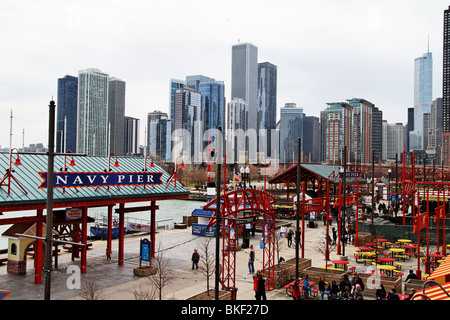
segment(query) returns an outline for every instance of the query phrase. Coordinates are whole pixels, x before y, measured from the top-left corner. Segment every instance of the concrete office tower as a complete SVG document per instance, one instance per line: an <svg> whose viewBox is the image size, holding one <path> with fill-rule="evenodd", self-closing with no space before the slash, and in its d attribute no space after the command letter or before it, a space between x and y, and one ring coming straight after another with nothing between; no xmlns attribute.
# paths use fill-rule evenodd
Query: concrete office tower
<svg viewBox="0 0 450 320"><path fill-rule="evenodd" d="M231 81L232 85L231 90L231 99L239 98L244 100L248 105L248 129L256 131L257 129L257 108L258 68L257 55L258 57L258 51L257 47L249 43L239 43L232 46L232 74Z"/></svg>
<svg viewBox="0 0 450 320"><path fill-rule="evenodd" d="M372 143L372 113L374 106L371 102L363 99L354 98L347 100L352 108L351 142L351 145L347 145L347 149L351 149L350 157L346 160L357 165L371 163L373 146ZM381 159L381 147L378 154Z"/></svg>
<svg viewBox="0 0 450 320"><path fill-rule="evenodd" d="M111 77L109 80L108 109L109 133L109 153L115 153L119 156L125 155L125 133L124 129L125 121L125 102L126 82L119 79Z"/></svg>
<svg viewBox="0 0 450 320"><path fill-rule="evenodd" d="M449 8L444 11L443 50L443 79L442 110L443 114L442 121L443 130L442 139L442 161L445 166L450 166L450 5Z"/></svg>
<svg viewBox="0 0 450 320"><path fill-rule="evenodd" d="M414 66L414 131L409 135L414 135L417 137L410 137L410 148L413 150L422 150L427 147L424 145L424 126L423 115L430 112L432 100L432 68L433 64L432 57L432 53L428 52L422 56L415 59Z"/></svg>
<svg viewBox="0 0 450 320"><path fill-rule="evenodd" d="M270 157L274 158L276 153L272 149L272 133L276 128L277 106L277 66L274 65L268 62L258 63L258 80L257 103L257 120L258 152L266 158Z"/></svg>
<svg viewBox="0 0 450 320"><path fill-rule="evenodd" d="M56 152L60 153L68 151L76 152L77 134L77 111L78 89L78 78L68 75L67 75L58 79L57 113L56 130Z"/></svg>
<svg viewBox="0 0 450 320"><path fill-rule="evenodd" d="M125 137L124 142L124 151L126 155L131 155L139 153L139 139L140 119L136 118L125 116L124 123L124 133Z"/></svg>
<svg viewBox="0 0 450 320"><path fill-rule="evenodd" d="M78 82L78 115L77 138L77 152L86 154L90 156L108 156L108 107L109 75L100 71L99 69L92 68L79 71Z"/></svg>
<svg viewBox="0 0 450 320"><path fill-rule="evenodd" d="M402 160L402 154L405 149L406 137L407 128L401 123L390 124L385 120L383 120L383 160L395 160L396 156L398 160Z"/></svg>
<svg viewBox="0 0 450 320"><path fill-rule="evenodd" d="M227 115L226 138L226 149L227 163L247 163L248 151L247 123L248 113L248 104L242 99L237 98L230 101L227 105Z"/></svg>
<svg viewBox="0 0 450 320"><path fill-rule="evenodd" d="M440 163L440 158L442 142L442 98L437 98L432 102L430 114L429 118L428 131L426 134L428 137L427 151L426 149L427 154L433 154L438 160L439 165Z"/></svg>
<svg viewBox="0 0 450 320"><path fill-rule="evenodd" d="M280 163L291 163L297 161L298 149L298 138L301 138L303 142L303 123L305 115L303 112L303 108L297 107L295 103L286 103L284 107L280 108ZM304 144L302 141L302 146Z"/></svg>
<svg viewBox="0 0 450 320"><path fill-rule="evenodd" d="M352 106L346 102L338 102L334 103L327 103L328 107L326 110L325 122L322 129L324 133L323 141L325 142L325 161L334 164L340 164L343 159L344 151L344 146L347 146L347 151L346 160L350 159L351 151L351 145L352 137L351 139L352 121Z"/></svg>

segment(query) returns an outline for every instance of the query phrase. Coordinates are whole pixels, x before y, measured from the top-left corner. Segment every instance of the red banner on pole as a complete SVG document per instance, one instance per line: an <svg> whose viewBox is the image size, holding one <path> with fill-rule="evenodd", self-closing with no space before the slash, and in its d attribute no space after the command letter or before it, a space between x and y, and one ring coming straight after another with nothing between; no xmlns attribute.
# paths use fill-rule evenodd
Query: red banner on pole
<svg viewBox="0 0 450 320"><path fill-rule="evenodd" d="M415 233L425 227L428 227L428 214L426 211L425 213L419 214L415 217L413 218L413 222L414 226L413 233Z"/></svg>
<svg viewBox="0 0 450 320"><path fill-rule="evenodd" d="M435 210L434 222L436 222L442 218L445 218L445 205L441 205L443 206L438 206Z"/></svg>

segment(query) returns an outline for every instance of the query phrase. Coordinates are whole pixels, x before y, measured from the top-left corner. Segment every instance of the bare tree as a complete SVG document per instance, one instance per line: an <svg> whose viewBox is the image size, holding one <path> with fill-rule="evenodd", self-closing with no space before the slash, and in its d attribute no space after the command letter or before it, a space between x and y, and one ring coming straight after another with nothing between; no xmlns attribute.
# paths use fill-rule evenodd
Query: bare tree
<svg viewBox="0 0 450 320"><path fill-rule="evenodd" d="M326 238L330 236L326 234L324 236L319 238L318 240L314 242L313 248L318 252L324 255L325 265L325 270L327 270L327 265L329 260L326 259L327 255L326 254L327 245ZM328 244L328 256L336 249L337 245L332 243L331 239L328 240L330 240Z"/></svg>
<svg viewBox="0 0 450 320"><path fill-rule="evenodd" d="M199 268L206 277L207 283L207 293L208 297L210 288L209 283L210 277L215 274L215 252L213 248L210 248L210 244L212 239L213 238L207 237L200 243L199 251L200 249L200 263Z"/></svg>
<svg viewBox="0 0 450 320"><path fill-rule="evenodd" d="M98 283L98 278L95 279L91 281L89 280L84 282L82 288L82 293L81 295L82 299L87 300L101 300L105 299L102 286Z"/></svg>
<svg viewBox="0 0 450 320"><path fill-rule="evenodd" d="M144 288L143 289L141 284L139 287L139 288L134 290L134 296L135 300L156 300L156 298L158 294L154 286L147 286Z"/></svg>
<svg viewBox="0 0 450 320"><path fill-rule="evenodd" d="M159 243L158 249L156 253L155 257L152 261L153 266L157 269L155 274L151 275L148 277L150 281L155 287L157 291L159 296L159 300L162 300L162 291L165 285L169 284L173 279L172 274L168 267L169 260L164 257L164 252L161 248L161 243Z"/></svg>
<svg viewBox="0 0 450 320"><path fill-rule="evenodd" d="M275 235L275 250L277 254L277 260L279 265L280 263L280 253L282 249L286 247L287 243L283 240L285 237L282 237L280 231L277 231Z"/></svg>

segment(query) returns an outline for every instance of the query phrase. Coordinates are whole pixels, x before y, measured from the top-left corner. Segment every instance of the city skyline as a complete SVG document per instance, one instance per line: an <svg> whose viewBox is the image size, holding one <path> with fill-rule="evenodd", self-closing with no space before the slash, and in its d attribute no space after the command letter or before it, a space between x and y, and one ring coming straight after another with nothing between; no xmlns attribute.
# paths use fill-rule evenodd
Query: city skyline
<svg viewBox="0 0 450 320"><path fill-rule="evenodd" d="M138 118L145 124L148 112L159 110L169 113L169 84L171 78L183 79L190 74L204 74L224 82L226 102L231 101L231 47L240 42L248 42L258 47L258 61L269 61L278 67L277 110L289 102L296 103L309 116L318 116L329 101L340 101L350 97L361 97L372 102L383 111L383 118L390 123L407 122L407 108L414 106L414 59L427 52L429 35L430 39L429 51L433 53L433 100L442 96L442 40L443 12L449 5L443 1L399 1L394 3L386 1L326 1L322 2L288 1L280 5L266 1L218 4L201 1L195 4L181 3L175 4L137 2L107 6L101 1L69 4L23 1L19 3L2 4L2 26L13 31L6 35L0 80L0 105L2 124L0 132L0 146L9 147L10 114L13 110L12 147L22 146L22 132L25 131L24 145L41 142L47 146L48 126L48 102L57 98L57 79L67 75L75 76L79 70L93 67L111 73L127 82L127 116ZM179 35L186 20L166 19L170 14L176 17L190 11L193 25L188 27L198 35L190 38L187 45ZM199 27L208 22L216 27L209 30ZM140 141L145 141L144 130L141 125ZM95 14L102 8L102 15ZM214 9L216 15L208 15ZM239 5L240 11L233 10Z"/></svg>

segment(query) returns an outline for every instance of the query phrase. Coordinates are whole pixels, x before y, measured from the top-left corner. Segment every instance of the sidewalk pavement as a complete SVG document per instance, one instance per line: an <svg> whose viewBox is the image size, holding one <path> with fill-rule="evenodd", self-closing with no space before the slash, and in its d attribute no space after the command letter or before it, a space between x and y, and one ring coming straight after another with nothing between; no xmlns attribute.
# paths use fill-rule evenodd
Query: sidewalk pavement
<svg viewBox="0 0 450 320"><path fill-rule="evenodd" d="M117 240L113 240L113 249L112 259L108 261L105 254L106 241L100 240L94 241L92 247L87 254L87 274L81 274L79 283L82 284L96 280L102 291L102 298L106 300L134 300L136 292L149 289L150 281L147 277L134 276L133 269L139 266L139 248L140 240L149 236L147 235L125 237L124 266L117 265ZM191 228L165 230L158 232L156 236L156 250L163 250L163 257L167 259L172 279L163 289L163 300L184 300L202 292L206 291L206 278L200 270L192 270L191 256L194 249L199 249L202 243L208 238L192 235ZM78 270L80 260L71 261L71 254L62 251L58 257L58 269L54 269L51 273L51 300L81 299L82 290L73 288ZM13 300L44 300L44 274L42 284L34 284L34 273L33 260L28 260L27 275L23 276L10 275L6 273L6 265L0 266L0 290L6 290L12 292L6 299ZM249 249L241 249L236 254L236 274L237 300L255 300L253 288L253 274L248 273L248 259ZM310 228L305 226L305 242L304 258L311 259L313 266L325 266L323 254L314 248L315 243L325 238L325 227L320 221L317 228ZM250 241L256 251L255 270L261 269L263 251L260 247L260 233L256 233ZM267 300L292 300L286 294L284 289L276 289L267 292ZM357 272L366 272L367 266L356 264L352 258L355 247L351 245L346 245L345 252L352 264L357 267ZM281 249L280 256L287 260L295 257L295 246L288 248L286 239L281 239L285 246ZM210 289L214 288L214 274L210 279ZM332 251L331 260L341 258ZM215 237L210 244L210 248L215 249ZM293 228L296 221L292 221ZM302 257L300 248L299 256Z"/></svg>

